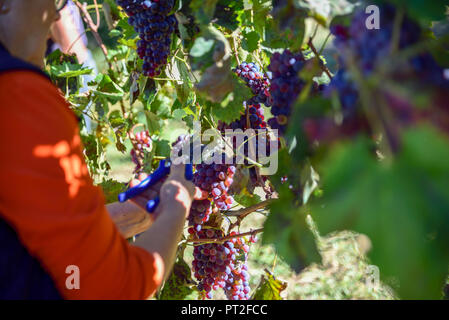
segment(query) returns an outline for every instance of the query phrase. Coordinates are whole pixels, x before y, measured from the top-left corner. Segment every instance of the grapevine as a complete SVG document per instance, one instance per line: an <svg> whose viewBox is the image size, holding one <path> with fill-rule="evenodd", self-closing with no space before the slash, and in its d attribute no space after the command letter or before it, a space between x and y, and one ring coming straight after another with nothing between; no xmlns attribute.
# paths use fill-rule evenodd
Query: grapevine
<svg viewBox="0 0 449 320"><path fill-rule="evenodd" d="M88 5L75 2L103 54L100 60L101 72L79 93L80 78L89 71L72 57L56 54L47 58L47 72L62 92L77 116L91 116L97 129L89 131L80 123L86 162L95 181L104 187L108 197L124 187L132 176L155 171L160 160L187 150L194 169L192 181L202 195L192 202L178 253L180 279L174 272L161 297L169 299L176 285L188 286L181 296L193 293L200 299L226 298L232 300L292 298L297 289L281 293L285 286L276 284L277 263L299 278L315 265L321 268L334 264L320 264L320 259L333 260L323 254L323 238L337 230L353 230L367 235L372 243L372 252L364 252L380 270L380 280L399 278L400 285L394 288L400 298L437 298L446 284L449 225L448 221L449 159L449 40L446 5L430 0L427 11L416 1L341 1L341 5L325 5L329 1L243 1L107 0ZM205 153L210 130L234 150L232 155L216 151L225 162L211 163ZM273 250L272 270L257 285L254 268L266 270L250 251L268 246ZM333 287L334 298L340 292L353 299L360 291ZM264 175L272 163L261 162L268 159L275 162L275 173ZM386 297L373 290L361 298ZM354 281L365 289L365 273ZM233 140L227 140L227 132L233 133ZM339 283L340 277L325 283ZM293 298L311 298L304 294Z"/></svg>

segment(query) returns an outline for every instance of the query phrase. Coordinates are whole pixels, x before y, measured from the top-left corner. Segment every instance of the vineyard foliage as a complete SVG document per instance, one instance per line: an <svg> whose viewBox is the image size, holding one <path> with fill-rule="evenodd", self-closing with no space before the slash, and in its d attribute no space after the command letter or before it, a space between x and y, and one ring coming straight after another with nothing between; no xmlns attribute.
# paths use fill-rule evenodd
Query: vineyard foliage
<svg viewBox="0 0 449 320"><path fill-rule="evenodd" d="M88 24L100 20L100 29L90 24L91 39L101 50L102 71L88 85L88 91L81 90L81 77L93 71L78 63L75 57L56 51L47 57L47 71L61 90L79 118L86 160L91 174L103 188L108 202L116 201L118 193L127 188L124 181L114 181L110 176L111 167L105 150L112 146L135 163L137 172L153 172L159 160L169 156L173 143L195 130L194 123L200 121L202 130L271 128L279 131L278 169L274 175L262 176L260 165L246 162L242 165L217 167L203 164L196 168L194 182L206 191L205 199L194 203L173 273L157 297L161 299L183 299L194 290L203 298L212 298L212 292L222 288L229 299L279 299L285 284L267 271L258 288L249 288L247 278L251 272L245 265L251 243L257 241L274 246L277 254L297 272L320 259L315 239L306 220L312 218L322 235L337 230L353 230L367 235L373 244L368 256L373 264L379 266L381 280L396 278L396 290L400 298L441 299L449 264L449 27L447 1L394 0L390 1L308 0L175 0L131 1L97 0L83 4L75 0ZM264 208L267 216L262 229L239 230L240 222L251 213ZM184 261L184 247L195 245L193 266ZM368 5L378 8L379 29L368 29L366 23L377 11Z"/></svg>

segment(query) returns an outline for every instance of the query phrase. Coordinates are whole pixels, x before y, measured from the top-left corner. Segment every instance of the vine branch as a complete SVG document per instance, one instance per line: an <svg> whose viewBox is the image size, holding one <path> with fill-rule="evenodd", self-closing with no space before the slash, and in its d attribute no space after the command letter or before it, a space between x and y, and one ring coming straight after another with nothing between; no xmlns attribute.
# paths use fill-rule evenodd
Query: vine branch
<svg viewBox="0 0 449 320"><path fill-rule="evenodd" d="M323 64L325 63L321 63L321 60L320 55L313 44L312 39L311 37L308 42L308 45L317 58L318 59L320 59L320 64L321 68L328 76L331 80L333 78L331 73L330 72L330 71L326 65Z"/></svg>
<svg viewBox="0 0 449 320"><path fill-rule="evenodd" d="M257 211L258 210L264 208L274 201L273 199L268 199L257 204L249 207L234 211L228 212L223 215L228 216L232 216L237 217L237 220L229 226L228 231L232 230L234 227L239 226L243 219L249 215L250 214Z"/></svg>
<svg viewBox="0 0 449 320"><path fill-rule="evenodd" d="M85 3L81 4L80 2L76 1L75 2L75 3L80 10L82 14L83 19L88 25L94 37L102 51L107 63L108 63L108 65L112 70L112 66L108 58L108 53L107 49L102 40L100 35L99 35L98 31L100 24L100 19L99 15L98 6L96 6L97 22L96 24L94 23L92 18L90 14L87 9L87 4ZM94 0L94 1L96 5L96 0Z"/></svg>
<svg viewBox="0 0 449 320"><path fill-rule="evenodd" d="M266 207L274 201L273 199L268 199L252 206L234 211L231 211L224 214L227 216L231 216L236 217L241 220L253 212Z"/></svg>

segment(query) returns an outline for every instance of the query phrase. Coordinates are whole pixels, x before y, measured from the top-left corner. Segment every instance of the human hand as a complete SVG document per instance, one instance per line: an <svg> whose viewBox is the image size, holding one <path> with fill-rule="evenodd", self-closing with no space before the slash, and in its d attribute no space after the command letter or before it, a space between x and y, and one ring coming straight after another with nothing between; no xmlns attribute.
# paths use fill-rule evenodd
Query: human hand
<svg viewBox="0 0 449 320"><path fill-rule="evenodd" d="M193 183L185 178L185 165L173 165L172 163L169 176L165 180L161 180L141 194L131 199L137 205L145 211L148 200L156 198L159 194L160 202L156 210L152 215L154 217L158 216L162 210L172 212L178 212L181 210L187 218L193 200L198 200L207 199L208 193L201 190L193 185ZM141 174L130 182L130 187L135 187L149 176L146 174Z"/></svg>

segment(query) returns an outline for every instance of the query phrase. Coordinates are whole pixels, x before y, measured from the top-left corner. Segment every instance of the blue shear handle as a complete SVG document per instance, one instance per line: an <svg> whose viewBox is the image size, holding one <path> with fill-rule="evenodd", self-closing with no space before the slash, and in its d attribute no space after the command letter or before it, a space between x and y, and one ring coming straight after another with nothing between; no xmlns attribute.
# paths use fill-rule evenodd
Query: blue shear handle
<svg viewBox="0 0 449 320"><path fill-rule="evenodd" d="M155 184L170 173L171 163L170 161L162 160L161 159L158 169L152 174L145 179L138 185L124 192L119 194L118 198L120 202L124 202L142 193L147 189ZM187 164L185 168L185 177L188 181L193 179L193 168L192 164ZM159 203L159 199L153 203L151 199L147 204L147 210L152 213ZM148 208L154 207L151 212Z"/></svg>
<svg viewBox="0 0 449 320"><path fill-rule="evenodd" d="M193 178L193 165L191 164L186 164L185 167L185 176L186 180L187 180L191 181Z"/></svg>
<svg viewBox="0 0 449 320"><path fill-rule="evenodd" d="M156 198L148 201L146 205L146 211L153 214L157 207L160 202L160 199L158 195ZM185 168L185 178L188 180L192 180L193 178L193 168L192 164L187 164Z"/></svg>
<svg viewBox="0 0 449 320"><path fill-rule="evenodd" d="M148 201L146 205L146 208L147 212L152 213L154 212L158 205L160 201L160 199L158 195L157 197L153 199Z"/></svg>
<svg viewBox="0 0 449 320"><path fill-rule="evenodd" d="M152 174L145 179L138 185L125 191L125 192L119 194L118 198L120 202L124 202L142 193L147 189L155 184L159 181L170 172L170 167L166 165L165 160L161 160L158 169Z"/></svg>

